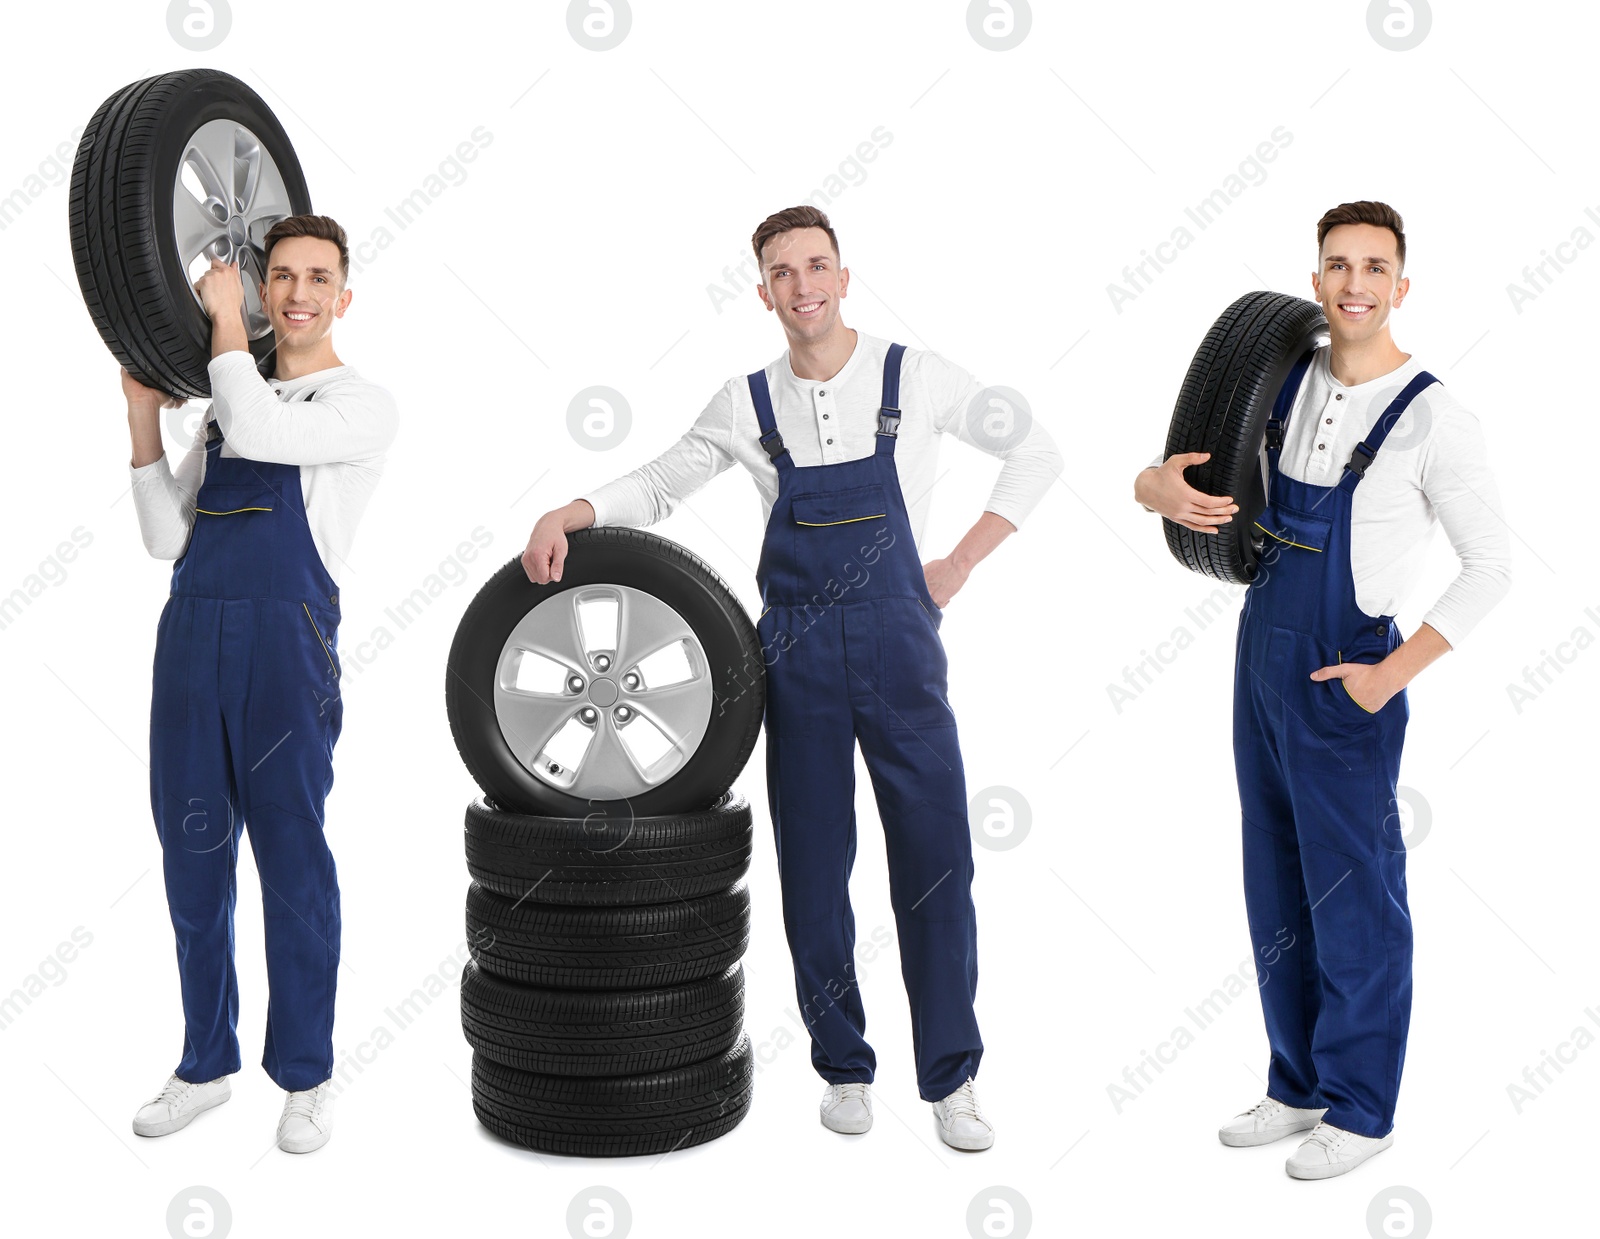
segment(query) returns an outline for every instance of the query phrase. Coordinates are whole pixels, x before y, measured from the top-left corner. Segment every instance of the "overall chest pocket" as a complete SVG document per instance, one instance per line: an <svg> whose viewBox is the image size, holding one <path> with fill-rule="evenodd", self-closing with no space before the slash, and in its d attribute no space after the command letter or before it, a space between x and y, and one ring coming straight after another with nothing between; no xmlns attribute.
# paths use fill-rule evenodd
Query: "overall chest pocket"
<svg viewBox="0 0 1600 1239"><path fill-rule="evenodd" d="M1283 505L1269 504L1254 523L1255 529L1265 536L1268 545L1286 546L1317 552L1325 552L1329 541L1332 524L1332 517L1300 511Z"/></svg>
<svg viewBox="0 0 1600 1239"><path fill-rule="evenodd" d="M881 484L873 484L834 491L794 495L791 502L795 525L808 527L838 525L885 517L888 509L887 497Z"/></svg>
<svg viewBox="0 0 1600 1239"><path fill-rule="evenodd" d="M272 511L282 504L281 496L264 480L254 479L241 482L214 482L203 484L197 496L195 509L197 516L215 517L219 516L234 517L249 516Z"/></svg>

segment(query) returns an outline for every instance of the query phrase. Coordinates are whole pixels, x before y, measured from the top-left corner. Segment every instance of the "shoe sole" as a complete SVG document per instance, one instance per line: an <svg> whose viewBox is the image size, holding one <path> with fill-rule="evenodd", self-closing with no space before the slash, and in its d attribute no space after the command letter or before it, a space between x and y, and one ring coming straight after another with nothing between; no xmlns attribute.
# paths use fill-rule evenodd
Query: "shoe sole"
<svg viewBox="0 0 1600 1239"><path fill-rule="evenodd" d="M1308 1132L1318 1124L1314 1121L1303 1126L1275 1131L1240 1133L1231 1133L1219 1130L1218 1136L1221 1143L1229 1147L1256 1147L1276 1142L1291 1136Z"/></svg>
<svg viewBox="0 0 1600 1239"><path fill-rule="evenodd" d="M841 1134L863 1134L870 1130L873 1119L869 1116L864 1123L840 1123L830 1122L825 1116L820 1118L823 1126L829 1130Z"/></svg>
<svg viewBox="0 0 1600 1239"><path fill-rule="evenodd" d="M1314 1181L1340 1176L1356 1168L1367 1160L1390 1147L1392 1140L1392 1133L1384 1142L1359 1159L1320 1166L1297 1168L1287 1161L1285 1167L1288 1176L1299 1180Z"/></svg>
<svg viewBox="0 0 1600 1239"><path fill-rule="evenodd" d="M959 1140L946 1136L941 1130L940 1135L945 1144L960 1151L981 1151L992 1147L994 1140L993 1135L977 1140Z"/></svg>
<svg viewBox="0 0 1600 1239"><path fill-rule="evenodd" d="M133 1124L135 1134L146 1137L158 1137L173 1133L187 1126L198 1115L227 1101L231 1096L231 1090L196 1106L180 1117L156 1123L143 1123L135 1117Z"/></svg>
<svg viewBox="0 0 1600 1239"><path fill-rule="evenodd" d="M296 1154L306 1153L317 1150L327 1143L331 1136L331 1129L315 1137L298 1141L292 1140L280 1139L277 1146L283 1151Z"/></svg>

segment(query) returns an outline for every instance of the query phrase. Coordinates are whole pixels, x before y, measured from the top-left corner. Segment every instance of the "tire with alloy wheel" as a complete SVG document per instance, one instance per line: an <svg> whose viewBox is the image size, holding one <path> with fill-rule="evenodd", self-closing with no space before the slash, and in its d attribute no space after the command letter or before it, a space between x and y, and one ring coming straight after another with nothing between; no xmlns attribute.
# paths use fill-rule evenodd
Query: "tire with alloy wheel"
<svg viewBox="0 0 1600 1239"><path fill-rule="evenodd" d="M259 286L265 279L264 235L278 219L312 210L302 169L284 129L259 95L237 77L211 69L188 69L143 79L115 92L100 105L82 135L74 160L69 197L69 221L74 262L83 298L100 336L121 364L141 383L186 399L208 397L211 325L192 286L214 257L240 264L250 350L260 364L273 349L273 329L260 303Z"/></svg>
<svg viewBox="0 0 1600 1239"><path fill-rule="evenodd" d="M1183 470L1188 483L1208 495L1231 495L1241 510L1215 534L1205 534L1163 519L1168 548L1179 562L1193 571L1229 582L1246 583L1255 577L1261 534L1254 526L1266 503L1261 446L1267 419L1295 361L1327 335L1327 323L1319 304L1292 295L1261 291L1245 294L1229 306L1209 330L1189 366L1171 420L1164 455L1208 451L1211 459Z"/></svg>
<svg viewBox="0 0 1600 1239"><path fill-rule="evenodd" d="M735 963L718 975L675 986L620 991L576 991L525 986L493 976L469 961L461 978L462 1032L475 1051L506 1065L541 1074L576 1076L623 1076L680 1067L726 1052L740 1037L744 1005L743 965Z"/></svg>
<svg viewBox="0 0 1600 1239"><path fill-rule="evenodd" d="M465 852L470 875L487 890L520 901L573 905L663 904L709 895L735 884L749 869L753 840L753 820L747 800L728 791L709 810L655 817L630 817L623 811L612 817L566 818L508 813L479 798L468 805L465 817Z"/></svg>
<svg viewBox="0 0 1600 1239"><path fill-rule="evenodd" d="M746 1034L722 1055L671 1070L616 1077L567 1077L536 1074L498 1063L479 1052L472 1056L472 1089L474 1110L482 1125L509 1141L542 1151L578 1156L624 1156L659 1153L710 1141L734 1128L750 1109L753 1084L753 1059L751 1041Z"/></svg>
<svg viewBox="0 0 1600 1239"><path fill-rule="evenodd" d="M474 882L469 889L466 905L467 942L475 963L486 973L526 985L570 990L641 989L680 984L719 974L744 955L750 936L751 907L749 889L743 882L705 896L641 906L564 907L499 895Z"/></svg>
<svg viewBox="0 0 1600 1239"><path fill-rule="evenodd" d="M700 812L724 794L749 758L759 732L765 701L764 665L755 627L738 599L711 568L680 545L642 530L601 526L572 533L561 581L533 585L518 558L502 567L477 593L458 626L449 656L445 702L453 736L464 763L493 804L518 813L615 820Z"/></svg>

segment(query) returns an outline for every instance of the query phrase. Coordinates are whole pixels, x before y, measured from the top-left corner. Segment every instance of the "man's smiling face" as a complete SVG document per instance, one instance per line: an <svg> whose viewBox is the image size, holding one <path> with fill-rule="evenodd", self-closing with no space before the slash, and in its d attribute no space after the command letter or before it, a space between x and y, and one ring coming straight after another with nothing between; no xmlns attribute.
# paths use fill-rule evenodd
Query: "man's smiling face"
<svg viewBox="0 0 1600 1239"><path fill-rule="evenodd" d="M1387 228L1361 223L1336 225L1327 232L1323 242L1319 272L1313 275L1313 285L1328 322L1333 339L1343 343L1362 343L1386 330L1390 311L1399 306L1408 289L1410 280L1401 277L1396 235Z"/></svg>
<svg viewBox="0 0 1600 1239"><path fill-rule="evenodd" d="M327 337L335 318L341 317L354 294L342 286L338 246L319 237L285 237L273 246L262 297L279 347L292 350L309 349Z"/></svg>
<svg viewBox="0 0 1600 1239"><path fill-rule="evenodd" d="M819 226L786 231L768 241L762 251L763 283L757 287L764 303L777 314L788 337L818 341L834 330L839 321L839 303L847 292L849 269L841 267L827 235Z"/></svg>

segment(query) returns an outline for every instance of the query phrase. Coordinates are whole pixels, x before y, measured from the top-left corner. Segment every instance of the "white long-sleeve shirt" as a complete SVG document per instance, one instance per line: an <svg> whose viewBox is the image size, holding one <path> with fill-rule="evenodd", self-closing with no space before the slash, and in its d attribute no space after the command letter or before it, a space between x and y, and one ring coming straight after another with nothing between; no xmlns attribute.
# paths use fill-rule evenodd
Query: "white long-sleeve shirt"
<svg viewBox="0 0 1600 1239"><path fill-rule="evenodd" d="M1353 493L1351 515L1351 567L1358 606L1369 615L1394 615L1409 596L1420 572L1435 523L1441 525L1461 564L1458 574L1422 619L1455 647L1508 592L1511 573L1510 536L1479 423L1442 382L1430 385L1417 395L1393 428ZM1331 374L1329 346L1316 351L1295 400L1278 464L1287 477L1317 486L1336 486L1355 448L1402 389L1424 367L1414 355L1395 370L1360 384L1346 385Z"/></svg>
<svg viewBox="0 0 1600 1239"><path fill-rule="evenodd" d="M360 519L375 488L398 427L397 405L388 390L364 379L346 364L291 379L263 380L250 353L236 349L213 358L208 365L213 400L192 444L173 470L164 456L140 468L130 467L132 493L145 547L155 559L178 559L187 548L195 517L196 497L205 475L207 424L214 418L224 434L223 455L300 466L302 494L313 543L331 577L338 583ZM302 393L313 391L314 399L301 399Z"/></svg>
<svg viewBox="0 0 1600 1239"><path fill-rule="evenodd" d="M1009 426L983 421L993 411L973 406L985 385L935 352L907 348L903 358L899 401L902 413L894 457L914 540L920 550L931 499L942 433L951 435L1005 461L985 507L1019 527L1062 469L1062 458L1050 435L1035 417L1017 418ZM776 466L758 440L761 432L745 375L725 382L683 436L654 460L582 496L595 508L595 525L646 526L666 518L687 497L737 461L754 477L766 522L779 492ZM778 429L797 466L830 464L871 455L875 451L884 359L890 342L858 330L855 348L843 367L828 380L799 379L793 372L787 351L765 367Z"/></svg>

